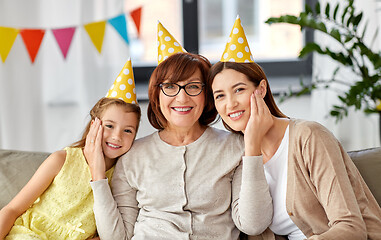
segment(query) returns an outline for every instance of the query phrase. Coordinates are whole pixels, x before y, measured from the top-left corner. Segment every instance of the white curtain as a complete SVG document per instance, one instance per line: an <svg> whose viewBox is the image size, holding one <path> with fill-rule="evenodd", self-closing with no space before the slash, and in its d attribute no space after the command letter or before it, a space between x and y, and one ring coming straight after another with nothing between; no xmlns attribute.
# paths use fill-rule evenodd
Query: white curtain
<svg viewBox="0 0 381 240"><path fill-rule="evenodd" d="M376 114L366 115L361 111L357 111L351 110L346 118L340 122L336 123L334 118L328 115L334 104L339 104L338 92L331 89L324 90L320 89L313 92L311 102L311 114L313 119L321 123L331 130L340 141L347 151L380 146L379 125L379 116ZM362 22L367 19L369 20L369 25L367 30L366 41L369 45L372 40L373 35L377 27L381 28L381 18L379 4L374 0L355 0L355 8L364 12ZM337 65L327 57L315 54L313 62L313 75L322 78L328 79ZM325 46L328 46L332 49L341 49L336 42L320 33L315 33L315 41ZM339 76L343 79L356 81L356 77L349 71L343 71ZM345 1L331 0L323 0L321 6L325 5L328 1L331 5L331 11L338 1L343 6ZM373 50L379 51L381 43L380 36L373 46ZM332 87L339 90L344 86L336 85ZM365 26L360 26L360 31ZM341 16L339 11L338 16Z"/></svg>
<svg viewBox="0 0 381 240"><path fill-rule="evenodd" d="M124 12L124 0L0 0L0 26L16 28L34 28L47 30L33 65L19 33L5 63L0 62L0 149L11 149L41 151L56 151L79 139L86 123L89 110L99 98L104 96L123 66L129 55L128 46L114 28L107 22L101 55L95 48L83 26L85 24L109 19L115 17ZM51 31L52 28L77 27L66 60L63 57Z"/></svg>

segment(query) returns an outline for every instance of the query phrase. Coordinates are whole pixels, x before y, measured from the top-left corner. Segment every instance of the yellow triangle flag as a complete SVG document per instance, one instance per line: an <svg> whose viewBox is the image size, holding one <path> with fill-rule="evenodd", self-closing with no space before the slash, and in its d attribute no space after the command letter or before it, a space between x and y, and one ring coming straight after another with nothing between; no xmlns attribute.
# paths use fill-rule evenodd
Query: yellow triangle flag
<svg viewBox="0 0 381 240"><path fill-rule="evenodd" d="M99 53L101 53L102 47L105 31L106 21L102 21L98 22L95 22L84 25L84 27L88 34L91 40L97 49Z"/></svg>
<svg viewBox="0 0 381 240"><path fill-rule="evenodd" d="M2 59L3 63L4 63L10 51L19 32L19 29L4 27L0 27L0 55Z"/></svg>

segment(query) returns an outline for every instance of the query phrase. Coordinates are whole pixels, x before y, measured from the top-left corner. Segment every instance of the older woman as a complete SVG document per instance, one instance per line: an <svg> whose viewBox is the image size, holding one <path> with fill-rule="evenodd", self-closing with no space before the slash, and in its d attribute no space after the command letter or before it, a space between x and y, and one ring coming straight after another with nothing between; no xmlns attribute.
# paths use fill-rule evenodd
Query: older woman
<svg viewBox="0 0 381 240"><path fill-rule="evenodd" d="M171 55L155 69L150 78L148 116L150 122L158 131L135 142L129 152L118 161L112 180L112 195L105 179L93 179L92 185L95 199L94 209L100 239L238 239L239 231L236 227L250 234L258 234L265 230L271 221L272 211L272 204L264 174L261 159L252 159L244 166L240 165L243 152L243 141L242 136L209 127L216 117L210 90L205 84L211 64L207 59L199 55L184 52Z"/></svg>

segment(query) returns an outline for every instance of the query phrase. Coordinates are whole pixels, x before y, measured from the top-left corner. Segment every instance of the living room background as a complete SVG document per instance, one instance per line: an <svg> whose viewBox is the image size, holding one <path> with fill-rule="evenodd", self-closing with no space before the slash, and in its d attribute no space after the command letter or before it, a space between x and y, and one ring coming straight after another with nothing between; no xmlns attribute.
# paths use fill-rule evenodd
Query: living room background
<svg viewBox="0 0 381 240"><path fill-rule="evenodd" d="M303 6L304 2L300 0L287 1L288 10L284 6L284 1L276 0L269 1L261 0L192 0L164 0L160 1L136 0L60 0L52 1L46 0L14 1L0 0L0 27L23 28L42 28L47 29L35 61L31 62L21 36L17 37L5 61L0 63L0 148L51 152L62 148L78 139L87 120L88 111L99 98L104 96L127 59L131 55L137 85L138 99L143 111L141 127L137 137L142 137L154 131L147 120L145 112L147 101L147 77L156 65L156 26L159 19L188 51L196 51L208 57L213 62L218 61L218 54L222 53L226 34L237 13L240 14L254 57L264 68L269 77L271 87L278 93L287 90L289 86L298 87L300 75L309 82L315 73L328 72L335 68L327 59L320 56L301 60L296 58L298 51L310 35L300 33L298 29L284 30L274 30L262 22L274 14L283 14L289 11L299 11ZM328 127L343 144L347 151L380 145L378 133L378 116L373 115L367 116L359 112L350 112L349 117L338 123L328 116L328 110L335 101L336 93L328 90L318 90L309 95L280 104L280 108L289 116L317 121ZM98 52L82 26L87 23L107 20L117 16L125 12L129 41L128 45L110 24L106 25L101 53ZM62 55L50 29L70 26L77 27L65 60ZM363 11L370 22L369 28L375 29L381 26L380 2L375 0L355 1ZM140 33L128 12L139 7L142 7ZM381 41L378 37L372 46L380 50ZM320 41L329 41L316 33L314 37ZM270 42L278 40L275 46L265 46ZM287 44L283 51L280 45L282 42ZM328 2L334 3L338 0L332 0ZM220 122L217 127L222 128Z"/></svg>

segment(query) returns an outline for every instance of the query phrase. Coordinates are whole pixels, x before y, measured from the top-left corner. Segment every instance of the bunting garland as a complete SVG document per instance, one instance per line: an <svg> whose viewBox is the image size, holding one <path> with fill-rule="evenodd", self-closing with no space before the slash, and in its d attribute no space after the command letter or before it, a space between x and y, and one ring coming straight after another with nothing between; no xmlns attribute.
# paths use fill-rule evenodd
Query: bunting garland
<svg viewBox="0 0 381 240"><path fill-rule="evenodd" d="M32 63L33 64L35 60L46 32L48 29L20 29L2 26L0 26L0 56L4 64L15 41L20 32L21 36ZM106 23L108 23L114 28L127 44L129 44L129 40L128 36L126 18L125 14L121 14L105 21L94 22L83 25L91 41L99 53L101 53L105 33ZM63 28L51 29L51 30L65 60L69 50L77 27L67 27ZM140 22L142 6L137 9L133 10L130 14L135 24L139 37L140 33Z"/></svg>

